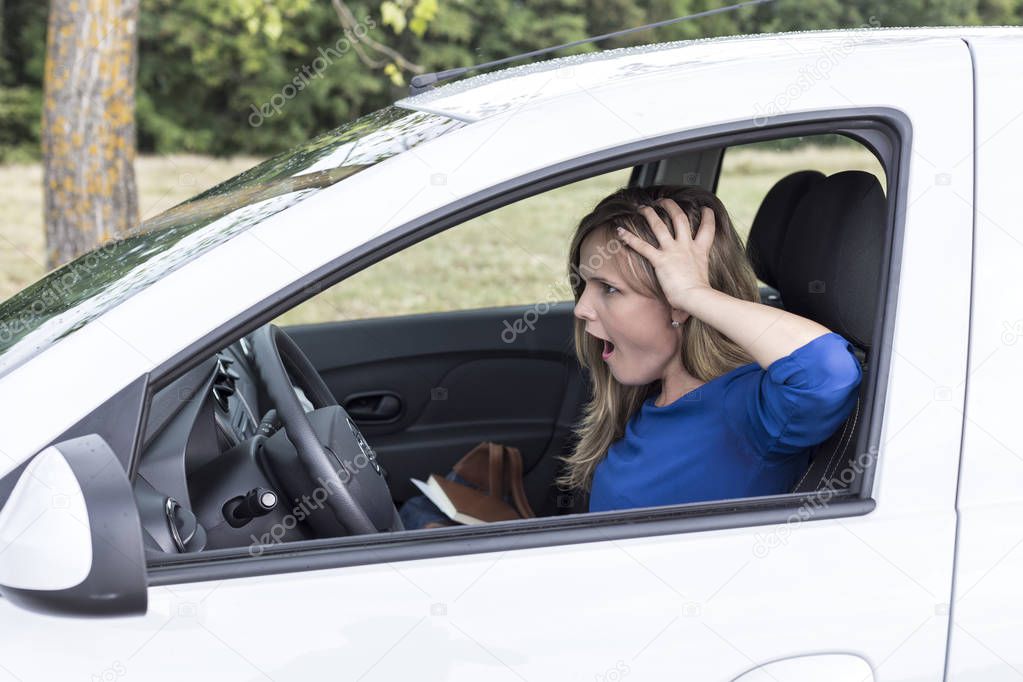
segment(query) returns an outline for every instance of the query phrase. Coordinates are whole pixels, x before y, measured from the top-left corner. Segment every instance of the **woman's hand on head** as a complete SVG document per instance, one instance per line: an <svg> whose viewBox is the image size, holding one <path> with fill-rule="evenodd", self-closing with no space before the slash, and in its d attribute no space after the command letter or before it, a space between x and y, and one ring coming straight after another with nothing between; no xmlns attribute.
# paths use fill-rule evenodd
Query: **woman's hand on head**
<svg viewBox="0 0 1023 682"><path fill-rule="evenodd" d="M675 228L675 238L671 235L668 228L652 207L644 206L637 211L648 221L658 243L655 247L634 233L618 228L617 232L619 239L638 253L648 259L655 269L660 286L672 307L685 310L687 297L694 291L711 288L709 282L709 252L714 239L715 225L714 211L708 206L702 207L699 229L695 238L691 238L692 228L684 211L671 198L664 198L657 201L667 212Z"/></svg>

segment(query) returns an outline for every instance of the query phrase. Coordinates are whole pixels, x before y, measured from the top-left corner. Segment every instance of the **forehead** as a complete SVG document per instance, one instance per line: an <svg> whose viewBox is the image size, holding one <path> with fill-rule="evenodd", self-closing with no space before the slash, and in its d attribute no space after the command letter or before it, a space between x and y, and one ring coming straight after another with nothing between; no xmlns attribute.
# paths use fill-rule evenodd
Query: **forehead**
<svg viewBox="0 0 1023 682"><path fill-rule="evenodd" d="M621 251L624 247L622 243L607 236L604 228L598 228L591 231L583 240L580 247L579 270L584 277L595 275L615 274L619 272L617 260L621 255Z"/></svg>

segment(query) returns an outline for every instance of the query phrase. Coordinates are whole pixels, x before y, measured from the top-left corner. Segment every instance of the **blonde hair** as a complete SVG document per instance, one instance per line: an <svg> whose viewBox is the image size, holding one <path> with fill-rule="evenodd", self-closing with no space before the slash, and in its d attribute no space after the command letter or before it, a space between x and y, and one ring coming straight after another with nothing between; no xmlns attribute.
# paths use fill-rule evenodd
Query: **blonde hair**
<svg viewBox="0 0 1023 682"><path fill-rule="evenodd" d="M712 193L699 187L666 185L622 188L603 199L580 222L570 244L568 268L575 301L579 301L585 285L579 273L581 245L587 234L601 229L609 244L614 244L614 229L620 226L656 246L656 237L638 208L651 205L674 237L675 231L667 212L654 202L661 198L672 198L687 215L694 239L701 221L701 207L708 206L714 211L716 230L709 256L708 272L711 288L742 300L760 302L757 278L723 203ZM646 399L661 387L659 379L642 386L627 386L616 381L601 356L603 343L585 332L586 321L574 318L574 335L576 354L580 365L590 373L592 393L579 424L572 430L576 440L570 455L558 457L564 462L564 470L554 482L558 487L589 492L594 471L613 443L624 436L625 425ZM681 326L680 360L687 371L702 381L708 381L754 360L745 350L711 326L690 315ZM619 271L638 292L657 299L670 308L650 261L618 242L619 248L614 261ZM623 259L629 272L624 272Z"/></svg>

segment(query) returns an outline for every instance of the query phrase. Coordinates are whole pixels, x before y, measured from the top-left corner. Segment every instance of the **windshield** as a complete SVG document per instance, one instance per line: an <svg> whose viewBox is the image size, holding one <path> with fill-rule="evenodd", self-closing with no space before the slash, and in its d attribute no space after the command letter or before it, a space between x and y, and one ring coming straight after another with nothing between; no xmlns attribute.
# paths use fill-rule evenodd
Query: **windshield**
<svg viewBox="0 0 1023 682"><path fill-rule="evenodd" d="M261 221L366 168L466 124L448 118L389 106L317 137L296 148L272 158L152 218L122 238L104 244L46 275L0 305L0 376L179 267Z"/></svg>

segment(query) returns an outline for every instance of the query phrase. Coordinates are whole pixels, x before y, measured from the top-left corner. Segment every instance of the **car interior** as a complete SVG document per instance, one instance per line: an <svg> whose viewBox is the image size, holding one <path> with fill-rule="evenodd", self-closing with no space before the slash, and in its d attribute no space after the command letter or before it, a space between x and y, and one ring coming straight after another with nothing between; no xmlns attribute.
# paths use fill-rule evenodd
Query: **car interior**
<svg viewBox="0 0 1023 682"><path fill-rule="evenodd" d="M587 496L559 489L553 484L588 395L588 378L576 360L573 342L573 300L552 303L540 323L510 344L501 338L502 321L519 317L529 306L505 306L287 325L265 324L195 366L153 395L146 418L134 484L148 553L160 555L377 532L402 530L395 509L418 492L409 479L447 472L460 457L484 440L512 446L522 452L525 493L538 518L587 513ZM885 180L863 169L821 169L809 164L773 176L748 227L747 253L761 282L761 301L817 321L851 341L864 373L857 404L845 423L813 451L811 465L790 493L849 488L851 480L841 475L864 440L869 410L871 346L880 309L881 279L889 214ZM699 184L717 193L727 171L730 146L718 146L663 158L631 168L629 184ZM881 160L868 134L849 129L838 131ZM323 499L322 489L339 491ZM579 206L579 218L591 207Z"/></svg>

